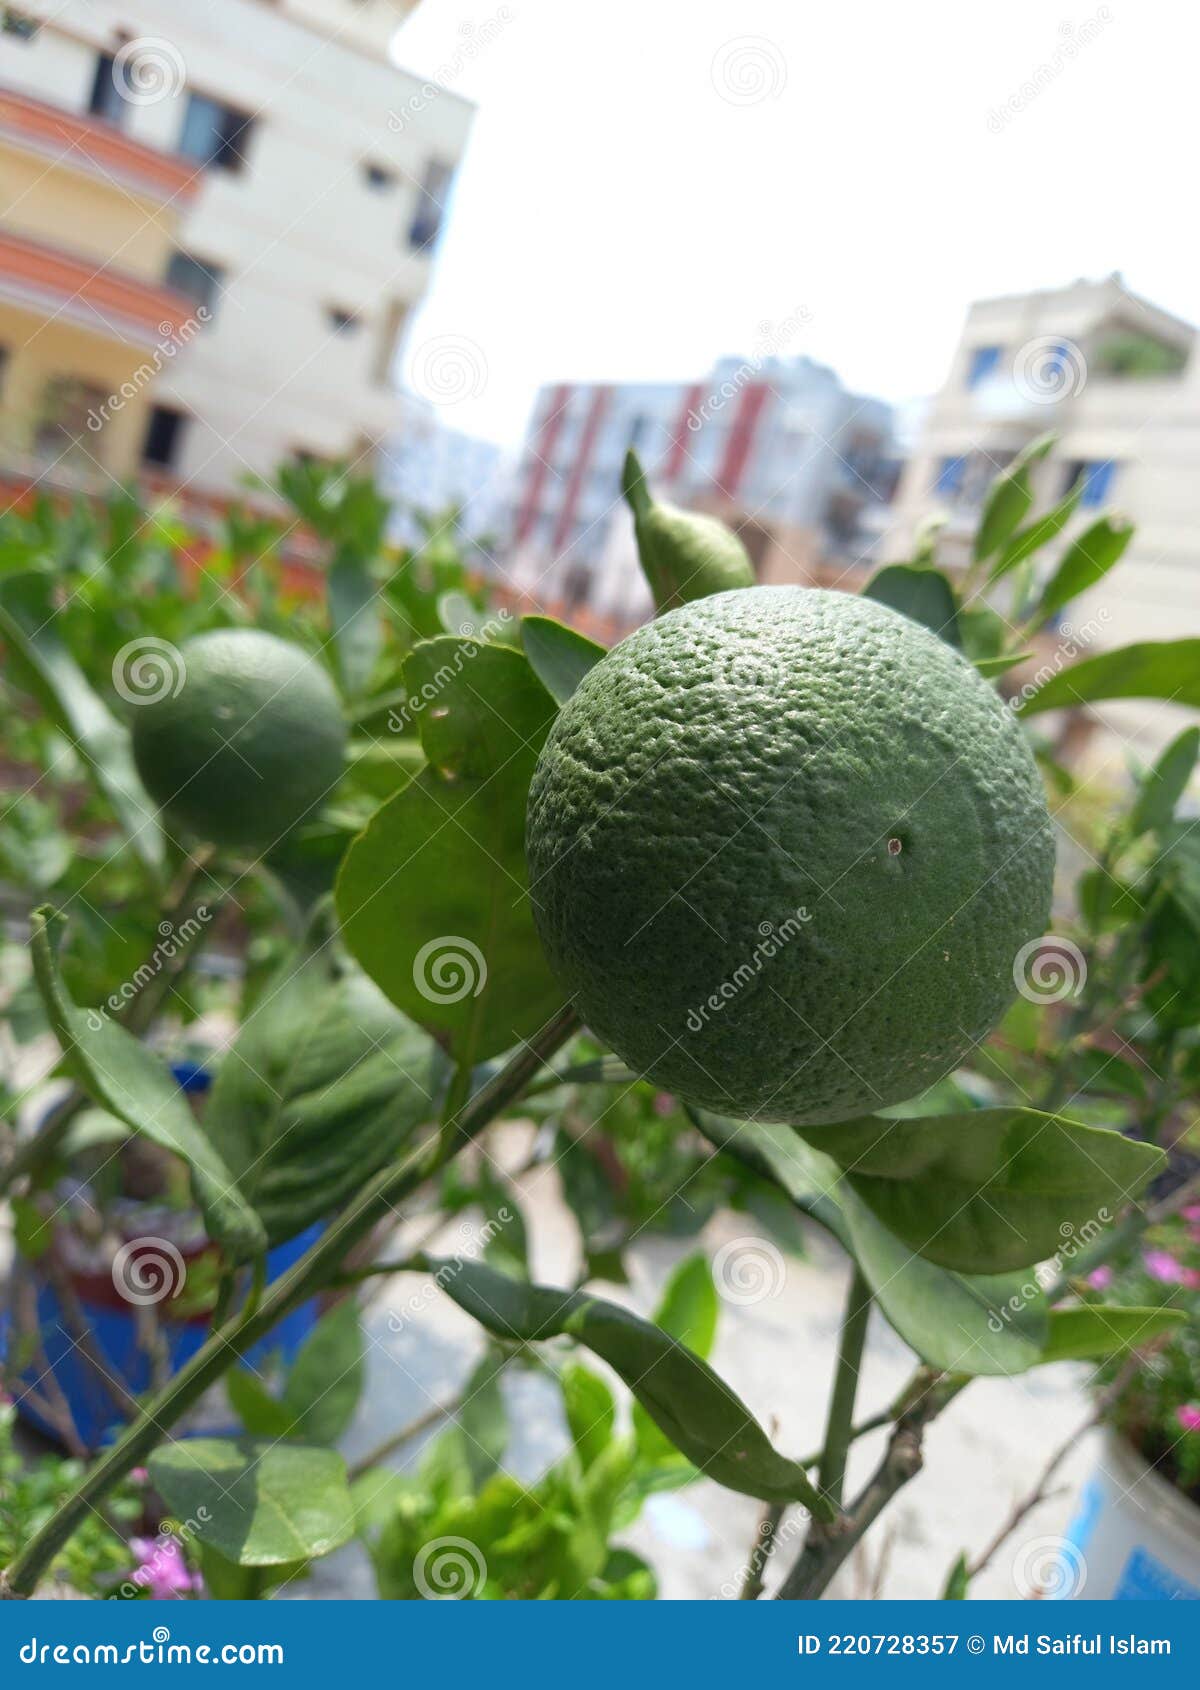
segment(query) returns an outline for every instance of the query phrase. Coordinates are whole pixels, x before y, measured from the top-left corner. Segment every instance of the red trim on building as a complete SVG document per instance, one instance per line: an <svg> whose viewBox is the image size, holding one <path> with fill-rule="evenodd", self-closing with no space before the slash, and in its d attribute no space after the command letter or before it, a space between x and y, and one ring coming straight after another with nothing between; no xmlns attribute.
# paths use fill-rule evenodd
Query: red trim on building
<svg viewBox="0 0 1200 1690"><path fill-rule="evenodd" d="M575 514L603 420L612 400L612 390L607 387L598 387L593 394L552 541L552 549L557 555L566 548L574 524Z"/></svg>
<svg viewBox="0 0 1200 1690"><path fill-rule="evenodd" d="M0 89L0 140L38 154L67 169L77 170L167 203L177 200L184 206L194 198L204 173L195 160L168 154L134 140L110 124L91 116L64 111L24 94Z"/></svg>
<svg viewBox="0 0 1200 1690"><path fill-rule="evenodd" d="M552 388L550 402L539 427L536 443L533 448L525 490L514 529L514 542L518 547L525 541L538 516L541 494L549 470L552 453L563 423L573 389L568 383Z"/></svg>
<svg viewBox="0 0 1200 1690"><path fill-rule="evenodd" d="M196 310L195 303L176 291L108 267L104 261L83 257L10 232L0 232L0 296L18 307L66 317L108 338L148 345L175 339Z"/></svg>
<svg viewBox="0 0 1200 1690"><path fill-rule="evenodd" d="M744 388L718 473L715 478L715 484L722 495L730 499L736 498L740 482L751 453L756 429L770 392L766 383L752 383Z"/></svg>
<svg viewBox="0 0 1200 1690"><path fill-rule="evenodd" d="M685 389L681 407L677 417L670 447L661 474L664 481L672 481L678 476L683 467L687 454L688 435L698 432L698 428L689 428L689 417L699 414L698 408L702 401L705 386L697 381Z"/></svg>

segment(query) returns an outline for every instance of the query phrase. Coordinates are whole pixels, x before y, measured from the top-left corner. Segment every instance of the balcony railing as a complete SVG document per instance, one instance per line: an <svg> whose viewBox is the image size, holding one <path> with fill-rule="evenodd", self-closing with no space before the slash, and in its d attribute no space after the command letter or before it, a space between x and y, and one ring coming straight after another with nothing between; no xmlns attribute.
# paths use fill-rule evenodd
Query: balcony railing
<svg viewBox="0 0 1200 1690"><path fill-rule="evenodd" d="M0 299L43 317L73 323L110 340L148 347L190 339L185 327L195 316L195 303L175 291L28 238L0 231Z"/></svg>
<svg viewBox="0 0 1200 1690"><path fill-rule="evenodd" d="M67 169L164 204L176 204L182 211L195 195L204 174L194 160L179 158L129 138L114 126L95 117L62 110L12 90L0 89L0 143L34 154Z"/></svg>

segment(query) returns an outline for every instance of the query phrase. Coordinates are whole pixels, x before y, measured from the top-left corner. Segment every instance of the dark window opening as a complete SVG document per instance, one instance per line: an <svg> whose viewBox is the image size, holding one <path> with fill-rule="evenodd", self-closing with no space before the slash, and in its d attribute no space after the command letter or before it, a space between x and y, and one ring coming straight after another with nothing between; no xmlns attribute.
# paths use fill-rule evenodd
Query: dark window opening
<svg viewBox="0 0 1200 1690"><path fill-rule="evenodd" d="M326 308L326 318L333 332L339 334L351 332L359 326L359 317L353 312L340 307L330 306Z"/></svg>
<svg viewBox="0 0 1200 1690"><path fill-rule="evenodd" d="M121 90L122 72L118 71L114 57L108 54L98 54L88 108L89 112L115 125L121 125L127 106Z"/></svg>
<svg viewBox="0 0 1200 1690"><path fill-rule="evenodd" d="M242 168L253 120L237 110L209 97L194 92L189 95L178 150L182 155L196 160L203 165L235 172Z"/></svg>
<svg viewBox="0 0 1200 1690"><path fill-rule="evenodd" d="M394 171L376 162L368 160L363 163L363 177L368 187L377 192L389 191L396 185L397 177Z"/></svg>
<svg viewBox="0 0 1200 1690"><path fill-rule="evenodd" d="M173 468L176 464L187 420L185 413L167 407L155 405L151 409L142 449L142 461L144 465L162 468Z"/></svg>
<svg viewBox="0 0 1200 1690"><path fill-rule="evenodd" d="M453 174L452 167L438 160L430 160L427 164L416 207L408 232L408 241L411 248L422 252L430 250L438 238Z"/></svg>
<svg viewBox="0 0 1200 1690"><path fill-rule="evenodd" d="M167 269L166 280L168 286L184 295L211 315L214 311L224 272L221 268L209 264L182 251L172 253Z"/></svg>

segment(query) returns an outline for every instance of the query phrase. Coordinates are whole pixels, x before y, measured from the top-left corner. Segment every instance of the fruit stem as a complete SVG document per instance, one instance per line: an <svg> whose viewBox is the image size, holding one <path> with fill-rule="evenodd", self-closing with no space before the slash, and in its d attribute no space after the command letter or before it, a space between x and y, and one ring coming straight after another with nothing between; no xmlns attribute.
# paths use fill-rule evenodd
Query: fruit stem
<svg viewBox="0 0 1200 1690"><path fill-rule="evenodd" d="M461 1108L453 1133L423 1141L403 1163L386 1167L362 1188L298 1262L270 1286L257 1308L249 1307L214 1330L188 1363L144 1406L140 1417L97 1459L72 1492L0 1576L0 1597L28 1597L77 1526L133 1467L140 1464L193 1403L252 1345L268 1334L285 1314L319 1290L337 1271L349 1250L409 1195L446 1164L493 1119L521 1096L525 1086L579 1029L579 1016L569 1007L559 1011Z"/></svg>

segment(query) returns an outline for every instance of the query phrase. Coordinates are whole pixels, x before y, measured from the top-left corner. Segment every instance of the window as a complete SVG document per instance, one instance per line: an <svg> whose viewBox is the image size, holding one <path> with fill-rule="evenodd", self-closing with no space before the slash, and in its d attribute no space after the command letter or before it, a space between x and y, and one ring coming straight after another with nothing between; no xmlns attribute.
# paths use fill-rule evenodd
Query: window
<svg viewBox="0 0 1200 1690"><path fill-rule="evenodd" d="M224 273L222 269L181 251L176 251L171 256L166 275L167 285L205 309L210 315L214 312Z"/></svg>
<svg viewBox="0 0 1200 1690"><path fill-rule="evenodd" d="M174 468L177 462L187 420L185 413L167 407L155 405L151 409L141 454L142 463L148 466L164 468Z"/></svg>
<svg viewBox="0 0 1200 1690"><path fill-rule="evenodd" d="M377 192L385 192L394 189L397 180L396 173L387 167L371 160L365 160L362 166L363 179L368 187Z"/></svg>
<svg viewBox="0 0 1200 1690"><path fill-rule="evenodd" d="M205 165L236 172L242 168L252 120L233 108L206 96L193 92L189 96L178 146L179 153Z"/></svg>
<svg viewBox="0 0 1200 1690"><path fill-rule="evenodd" d="M31 40L37 35L41 27L41 21L6 5L0 15L0 32L23 41Z"/></svg>
<svg viewBox="0 0 1200 1690"><path fill-rule="evenodd" d="M1080 502L1080 508L1093 508L1101 505L1109 498L1117 465L1114 460L1076 460L1067 465L1063 488L1064 496L1079 481L1084 482Z"/></svg>
<svg viewBox="0 0 1200 1690"><path fill-rule="evenodd" d="M89 112L117 126L121 125L127 106L122 90L124 86L124 70L118 70L113 56L106 54L98 54L88 108Z"/></svg>
<svg viewBox="0 0 1200 1690"><path fill-rule="evenodd" d="M330 327L335 334L342 334L351 332L359 326L359 318L353 311L334 306L328 306L325 310L326 319Z"/></svg>
<svg viewBox="0 0 1200 1690"><path fill-rule="evenodd" d="M971 353L967 377L967 388L972 389L980 385L995 374L999 366L1002 355L1002 347L991 345L975 347Z"/></svg>
<svg viewBox="0 0 1200 1690"><path fill-rule="evenodd" d="M79 461L85 465L89 458L94 464L99 458L97 439L103 426L111 396L103 387L85 382L71 376L61 375L50 378L43 391L34 433L34 451L38 457L51 463Z"/></svg>
<svg viewBox="0 0 1200 1690"><path fill-rule="evenodd" d="M941 458L935 483L935 492L945 496L952 497L960 492L963 486L968 459L964 456L949 456Z"/></svg>
<svg viewBox="0 0 1200 1690"><path fill-rule="evenodd" d="M392 300L386 306L380 325L371 372L371 379L377 386L389 387L397 348L407 320L407 307L404 301Z"/></svg>
<svg viewBox="0 0 1200 1690"><path fill-rule="evenodd" d="M433 246L440 232L443 214L453 175L452 167L438 160L430 160L427 164L416 207L408 232L408 244L416 251L427 251Z"/></svg>

